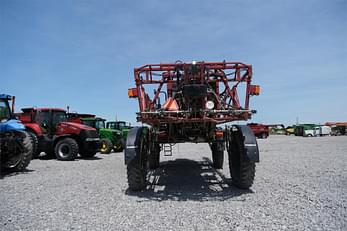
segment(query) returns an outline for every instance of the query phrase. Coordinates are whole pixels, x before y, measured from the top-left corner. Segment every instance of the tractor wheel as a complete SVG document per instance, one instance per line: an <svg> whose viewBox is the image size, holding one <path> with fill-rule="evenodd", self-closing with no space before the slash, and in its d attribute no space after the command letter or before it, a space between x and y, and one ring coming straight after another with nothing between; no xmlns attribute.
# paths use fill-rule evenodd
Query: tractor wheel
<svg viewBox="0 0 347 231"><path fill-rule="evenodd" d="M62 140L58 141L58 142L55 146L55 154L57 159L60 160L73 160L77 157L79 149L78 146L77 142L74 139L70 138L63 138Z"/></svg>
<svg viewBox="0 0 347 231"><path fill-rule="evenodd" d="M221 142L213 142L211 146L212 153L213 167L217 169L221 169L223 168L224 156L224 152L223 143Z"/></svg>
<svg viewBox="0 0 347 231"><path fill-rule="evenodd" d="M146 185L146 171L142 168L140 163L134 159L132 162L127 165L127 174L129 189L133 191L138 191L143 189Z"/></svg>
<svg viewBox="0 0 347 231"><path fill-rule="evenodd" d="M32 142L33 149L32 154L32 159L38 158L40 153L39 149L38 148L38 139L35 133L34 133L30 131L26 132L30 135Z"/></svg>
<svg viewBox="0 0 347 231"><path fill-rule="evenodd" d="M160 163L160 145L158 144L154 144L150 154L149 157L149 168L151 169L155 169L159 167Z"/></svg>
<svg viewBox="0 0 347 231"><path fill-rule="evenodd" d="M113 150L116 152L122 152L124 148L125 143L123 139L121 139L118 143L113 146Z"/></svg>
<svg viewBox="0 0 347 231"><path fill-rule="evenodd" d="M146 136L141 130L138 132L142 132L139 142L139 147L137 150L136 156L131 162L127 164L127 176L129 189L133 191L139 191L145 188L146 187L147 167L147 160L148 150L147 143L148 141Z"/></svg>
<svg viewBox="0 0 347 231"><path fill-rule="evenodd" d="M9 154L9 155L6 162L2 164L2 166L1 167L7 170L12 171L23 171L29 164L32 158L33 146L33 142L30 135L26 132L20 132L22 133L18 133L14 134L17 136L17 134L22 137L21 142L20 144L15 144L17 147L14 148L15 151ZM22 146L18 147L18 145Z"/></svg>
<svg viewBox="0 0 347 231"><path fill-rule="evenodd" d="M105 138L103 139L101 139L100 142L100 153L105 154L109 154L111 152L112 148L112 143L109 139Z"/></svg>
<svg viewBox="0 0 347 231"><path fill-rule="evenodd" d="M247 157L245 148L243 142L243 136L241 132L237 132L231 135L232 140L230 144L230 148L228 152L229 158L229 166L230 172L232 179L233 184L237 187L243 189L249 189L252 185L254 180L255 174L255 163L250 161Z"/></svg>
<svg viewBox="0 0 347 231"><path fill-rule="evenodd" d="M121 144L117 144L113 146L114 153L115 152L122 152L123 150L123 148Z"/></svg>

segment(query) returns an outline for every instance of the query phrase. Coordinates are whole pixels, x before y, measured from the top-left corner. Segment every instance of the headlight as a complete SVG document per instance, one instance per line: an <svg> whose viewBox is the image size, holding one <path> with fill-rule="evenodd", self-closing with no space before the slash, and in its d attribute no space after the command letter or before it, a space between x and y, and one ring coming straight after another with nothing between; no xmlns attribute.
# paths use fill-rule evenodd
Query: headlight
<svg viewBox="0 0 347 231"><path fill-rule="evenodd" d="M214 107L215 106L213 101L207 101L205 105L206 108L210 110L212 110Z"/></svg>

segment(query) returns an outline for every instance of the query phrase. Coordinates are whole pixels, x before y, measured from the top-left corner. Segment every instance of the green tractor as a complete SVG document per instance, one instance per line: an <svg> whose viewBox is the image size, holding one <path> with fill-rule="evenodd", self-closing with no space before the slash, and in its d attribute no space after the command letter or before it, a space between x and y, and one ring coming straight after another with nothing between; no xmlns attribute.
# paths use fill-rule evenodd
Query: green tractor
<svg viewBox="0 0 347 231"><path fill-rule="evenodd" d="M127 138L128 133L131 128L132 128L130 124L129 124L124 121L110 121L106 123L106 128L109 129L113 129L122 131L123 135L123 139L126 140Z"/></svg>
<svg viewBox="0 0 347 231"><path fill-rule="evenodd" d="M105 119L99 117L95 117L95 115L91 114L87 114L69 113L68 117L70 122L74 122L83 124L94 128L98 131L100 139L100 153L105 154L109 154L112 150L112 149L116 152L120 152L124 150L125 141L122 130L115 129L111 128L105 126Z"/></svg>

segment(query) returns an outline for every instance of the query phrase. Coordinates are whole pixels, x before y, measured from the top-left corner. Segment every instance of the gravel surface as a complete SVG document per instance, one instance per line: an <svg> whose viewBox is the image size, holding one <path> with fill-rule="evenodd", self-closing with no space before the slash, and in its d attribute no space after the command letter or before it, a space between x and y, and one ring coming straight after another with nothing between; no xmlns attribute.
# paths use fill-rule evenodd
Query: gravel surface
<svg viewBox="0 0 347 231"><path fill-rule="evenodd" d="M126 176L123 153L114 153L107 155L98 154L95 159L87 160L80 159L70 162L37 159L32 161L27 172L5 175L0 181L0 230L347 230L347 137L322 137L312 138L277 136L272 136L265 140L258 140L261 153L261 163L257 164L256 180L251 190L240 190L230 185L230 177L226 158L223 170L217 171L211 167L210 152L208 145L181 144L175 147L174 157L162 157L161 167L149 175L150 184L144 192L133 193L127 191Z"/></svg>

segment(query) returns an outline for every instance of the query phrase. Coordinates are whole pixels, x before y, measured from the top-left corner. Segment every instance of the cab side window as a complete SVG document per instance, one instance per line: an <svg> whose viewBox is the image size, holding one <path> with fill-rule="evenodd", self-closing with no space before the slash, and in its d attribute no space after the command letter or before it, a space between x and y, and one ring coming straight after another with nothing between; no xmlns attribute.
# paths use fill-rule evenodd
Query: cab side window
<svg viewBox="0 0 347 231"><path fill-rule="evenodd" d="M53 128L57 128L55 127L61 122L67 121L66 120L66 116L65 112L54 112L53 115L53 119L52 124Z"/></svg>
<svg viewBox="0 0 347 231"><path fill-rule="evenodd" d="M11 118L10 117L10 114L9 109L6 103L6 102L1 100L0 103L0 120L7 119Z"/></svg>
<svg viewBox="0 0 347 231"><path fill-rule="evenodd" d="M44 131L47 131L48 125L49 127L50 113L47 111L40 111L42 112L38 112L36 116L36 121L39 125Z"/></svg>

